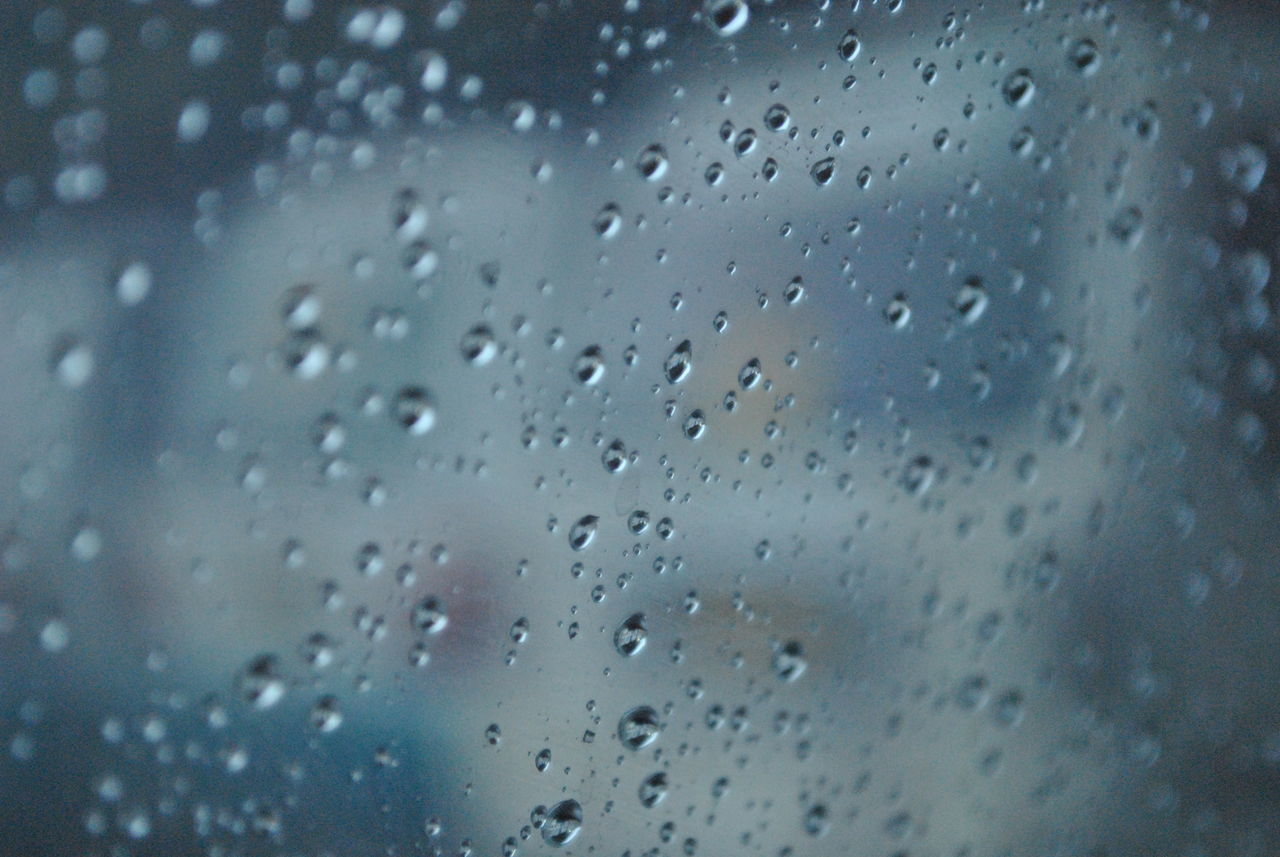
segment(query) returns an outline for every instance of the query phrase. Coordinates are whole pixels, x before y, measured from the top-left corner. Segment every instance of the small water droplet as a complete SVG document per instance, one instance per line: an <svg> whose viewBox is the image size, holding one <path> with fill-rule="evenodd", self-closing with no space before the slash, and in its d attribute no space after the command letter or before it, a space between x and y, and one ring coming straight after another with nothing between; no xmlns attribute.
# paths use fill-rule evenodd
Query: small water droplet
<svg viewBox="0 0 1280 857"><path fill-rule="evenodd" d="M278 657L268 654L263 654L252 659L240 673L237 678L237 689L241 697L254 708L258 710L266 710L276 705L286 694L286 684L279 671Z"/></svg>
<svg viewBox="0 0 1280 857"><path fill-rule="evenodd" d="M635 613L625 619L616 630L614 636L614 644L617 651L625 657L632 657L639 654L646 645L648 633L645 618L642 613Z"/></svg>
<svg viewBox="0 0 1280 857"><path fill-rule="evenodd" d="M415 607L412 614L412 622L415 628L424 633L435 634L443 630L448 624L448 616L445 608L440 599L434 596L428 596L418 603Z"/></svg>
<svg viewBox="0 0 1280 857"><path fill-rule="evenodd" d="M424 435L434 427L436 420L436 410L429 394L421 387L412 386L404 388L398 393L394 407L393 414L396 421L412 435Z"/></svg>

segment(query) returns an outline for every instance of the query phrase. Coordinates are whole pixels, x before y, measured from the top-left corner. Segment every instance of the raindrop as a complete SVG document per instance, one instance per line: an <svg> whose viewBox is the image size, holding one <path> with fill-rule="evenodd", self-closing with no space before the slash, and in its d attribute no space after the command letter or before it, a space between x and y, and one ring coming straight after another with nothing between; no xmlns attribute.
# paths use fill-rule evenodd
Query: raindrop
<svg viewBox="0 0 1280 857"><path fill-rule="evenodd" d="M736 34L746 26L749 18L749 9L745 0L706 0L703 6L704 14L709 25L719 36L726 37Z"/></svg>
<svg viewBox="0 0 1280 857"><path fill-rule="evenodd" d="M1002 94L1006 103L1016 108L1025 108L1034 97L1036 88L1033 77L1028 69L1022 68L1009 74L1005 79L1002 85Z"/></svg>
<svg viewBox="0 0 1280 857"><path fill-rule="evenodd" d="M579 519L572 527L569 533L569 544L572 550L579 551L584 550L592 541L595 537L598 525L598 517L594 515L586 515Z"/></svg>
<svg viewBox="0 0 1280 857"><path fill-rule="evenodd" d="M837 52L841 59L846 62L851 62L859 55L861 48L861 44L856 30L849 29L841 38L837 46Z"/></svg>
<svg viewBox="0 0 1280 857"><path fill-rule="evenodd" d="M803 825L807 835L814 837L820 837L826 834L830 828L829 812L826 806L821 804L815 804L805 813Z"/></svg>
<svg viewBox="0 0 1280 857"><path fill-rule="evenodd" d="M611 203L604 206L596 216L593 222L593 226L597 235L605 239L612 239L621 231L622 219L620 211L616 204Z"/></svg>
<svg viewBox="0 0 1280 857"><path fill-rule="evenodd" d="M702 437L705 432L706 426L706 421L704 412L699 409L694 409L686 418L683 424L683 431L686 437L692 440L697 440Z"/></svg>
<svg viewBox="0 0 1280 857"><path fill-rule="evenodd" d="M237 678L237 689L241 697L254 708L258 710L264 710L274 707L286 694L286 685L280 674L278 660L275 655L265 654L256 657L242 670Z"/></svg>
<svg viewBox="0 0 1280 857"><path fill-rule="evenodd" d="M833 180L836 170L834 158L826 158L818 161L811 167L810 174L815 183L819 186L826 186Z"/></svg>
<svg viewBox="0 0 1280 857"><path fill-rule="evenodd" d="M985 312L989 302L988 294L981 279L977 277L969 277L961 287L956 294L953 304L963 323L967 325L971 325L977 322Z"/></svg>
<svg viewBox="0 0 1280 857"><path fill-rule="evenodd" d="M772 662L774 673L782 680L786 682L793 682L802 676L808 666L803 647L798 641L790 640L776 647Z"/></svg>
<svg viewBox="0 0 1280 857"><path fill-rule="evenodd" d="M602 454L602 464L608 473L619 473L625 469L628 462L625 444L620 440L615 440L607 446Z"/></svg>
<svg viewBox="0 0 1280 857"><path fill-rule="evenodd" d="M627 525L629 530L635 535L639 535L646 531L649 525L650 516L646 511L640 510L636 510L629 515Z"/></svg>
<svg viewBox="0 0 1280 857"><path fill-rule="evenodd" d="M545 842L554 847L560 847L567 844L577 836L581 829L583 816L581 805L576 800L568 799L555 804L547 813L541 825L541 835Z"/></svg>
<svg viewBox="0 0 1280 857"><path fill-rule="evenodd" d="M396 239L406 244L421 239L425 233L429 220L427 208L420 200L416 192L408 187L398 192L393 203L391 221Z"/></svg>
<svg viewBox="0 0 1280 857"><path fill-rule="evenodd" d="M128 306L136 305L146 298L152 288L153 276L151 269L145 262L135 261L125 266L118 275L116 282L116 295L121 304Z"/></svg>
<svg viewBox="0 0 1280 857"><path fill-rule="evenodd" d="M1260 184L1265 174L1267 166L1267 158L1264 151L1251 143L1244 143L1222 151L1219 158L1221 175L1241 192L1247 194L1254 192Z"/></svg>
<svg viewBox="0 0 1280 857"><path fill-rule="evenodd" d="M581 383L589 386L597 384L603 377L605 373L604 359L600 346L593 345L584 349L575 360L572 369L573 376Z"/></svg>
<svg viewBox="0 0 1280 857"><path fill-rule="evenodd" d="M95 363L93 352L88 345L77 340L68 339L63 341L55 348L52 363L53 369L58 381L68 388L75 389L83 386L93 374Z"/></svg>
<svg viewBox="0 0 1280 857"><path fill-rule="evenodd" d="M443 604L436 596L427 596L414 607L412 614L412 620L413 626L423 633L436 634L443 630L448 624L448 616Z"/></svg>
<svg viewBox="0 0 1280 857"><path fill-rule="evenodd" d="M667 774L660 772L655 772L644 779L641 783L639 789L639 799L642 806L646 808L653 808L663 801L669 790Z"/></svg>
<svg viewBox="0 0 1280 857"><path fill-rule="evenodd" d="M1130 206L1123 209L1112 218L1108 225L1108 231L1113 238L1124 245L1132 247L1137 244L1141 238L1143 230L1143 212L1137 206Z"/></svg>
<svg viewBox="0 0 1280 857"><path fill-rule="evenodd" d="M645 179L651 181L658 181L667 173L669 165L668 157L665 148L658 144L653 144L642 150L637 159L636 166L641 176Z"/></svg>
<svg viewBox="0 0 1280 857"><path fill-rule="evenodd" d="M1083 76L1087 77L1096 74L1100 65L1100 54L1096 43L1087 38L1082 38L1072 44L1068 51L1067 57L1069 65Z"/></svg>
<svg viewBox="0 0 1280 857"><path fill-rule="evenodd" d="M638 706L625 713L618 723L618 736L624 747L634 751L652 744L659 736L661 728L656 710L648 706Z"/></svg>
<svg viewBox="0 0 1280 857"><path fill-rule="evenodd" d="M765 125L770 131L777 132L785 131L791 125L791 119L789 110L785 105L779 104L774 104L765 111L763 119Z"/></svg>
<svg viewBox="0 0 1280 857"><path fill-rule="evenodd" d="M461 339L460 348L463 358L473 366L483 366L490 362L497 353L497 348L493 332L489 326L484 324L478 324L466 332Z"/></svg>
<svg viewBox="0 0 1280 857"><path fill-rule="evenodd" d="M344 719L336 698L332 696L325 696L316 702L310 712L308 720L311 727L320 732L331 732L337 729L342 723Z"/></svg>
<svg viewBox="0 0 1280 857"><path fill-rule="evenodd" d="M282 320L285 327L292 331L304 331L318 323L322 307L321 301L311 285L299 285L291 288L285 293L282 308Z"/></svg>
<svg viewBox="0 0 1280 857"><path fill-rule="evenodd" d="M639 654L645 647L647 640L647 628L645 618L642 613L635 613L625 619L616 630L614 636L614 644L617 651L625 657L632 657Z"/></svg>
<svg viewBox="0 0 1280 857"><path fill-rule="evenodd" d="M745 390L755 387L760 380L762 375L762 369L761 364L758 358L752 358L743 366L739 373L738 378L740 386Z"/></svg>
<svg viewBox="0 0 1280 857"><path fill-rule="evenodd" d="M671 352L664 362L664 373L668 382L675 384L684 380L690 374L692 361L692 346L690 340L684 340Z"/></svg>
<svg viewBox="0 0 1280 857"><path fill-rule="evenodd" d="M402 389L396 397L393 413L395 420L412 435L424 435L434 427L436 420L436 410L429 394L422 387L410 386Z"/></svg>
<svg viewBox="0 0 1280 857"><path fill-rule="evenodd" d="M787 285L784 290L784 298L787 304L795 304L802 298L804 291L803 280L799 277L794 277Z"/></svg>
<svg viewBox="0 0 1280 857"><path fill-rule="evenodd" d="M900 330L906 327L910 320L911 314L911 309L904 294L899 293L889 302L884 311L885 318L894 329Z"/></svg>
<svg viewBox="0 0 1280 857"><path fill-rule="evenodd" d="M904 470L902 479L903 485L910 494L917 496L923 495L932 485L935 478L935 468L930 457L921 455L917 457L910 462Z"/></svg>

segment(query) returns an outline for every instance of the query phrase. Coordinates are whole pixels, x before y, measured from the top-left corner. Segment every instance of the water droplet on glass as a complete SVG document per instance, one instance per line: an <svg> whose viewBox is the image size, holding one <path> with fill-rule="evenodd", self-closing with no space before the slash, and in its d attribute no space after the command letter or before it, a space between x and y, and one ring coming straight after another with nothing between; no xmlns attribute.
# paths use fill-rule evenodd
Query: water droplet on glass
<svg viewBox="0 0 1280 857"><path fill-rule="evenodd" d="M448 618L446 610L440 599L434 596L427 596L414 607L412 614L412 620L413 626L422 632L430 634L440 633L448 624Z"/></svg>
<svg viewBox="0 0 1280 857"><path fill-rule="evenodd" d="M971 325L977 322L985 312L989 301L988 295L982 280L977 277L969 277L957 292L953 304L962 322L967 325Z"/></svg>
<svg viewBox="0 0 1280 857"><path fill-rule="evenodd" d="M331 732L337 729L342 723L344 718L336 698L332 696L325 696L316 702L309 713L309 723L312 728L321 732Z"/></svg>
<svg viewBox="0 0 1280 857"><path fill-rule="evenodd" d="M1251 143L1244 143L1223 150L1218 160L1222 177L1243 193L1249 194L1257 190L1265 174L1267 167L1267 156L1262 149Z"/></svg>
<svg viewBox="0 0 1280 857"><path fill-rule="evenodd" d="M572 550L577 551L584 550L592 541L596 534L598 526L598 517L594 515L586 515L579 519L571 528L569 534L569 544Z"/></svg>
<svg viewBox="0 0 1280 857"><path fill-rule="evenodd" d="M906 327L910 320L911 314L911 309L904 294L898 293L887 305L884 311L885 318L894 329L900 330Z"/></svg>
<svg viewBox="0 0 1280 857"><path fill-rule="evenodd" d="M667 774L661 772L656 772L646 777L639 786L638 794L641 805L646 808L653 808L663 801L669 791Z"/></svg>
<svg viewBox="0 0 1280 857"><path fill-rule="evenodd" d="M602 454L602 463L606 471L612 473L619 473L626 468L628 461L625 444L620 440L615 440L607 446Z"/></svg>
<svg viewBox="0 0 1280 857"><path fill-rule="evenodd" d="M803 647L798 641L792 640L781 644L775 650L772 662L774 673L785 682L793 682L802 676L808 666Z"/></svg>
<svg viewBox="0 0 1280 857"><path fill-rule="evenodd" d="M638 171L643 178L650 181L658 181L667 173L669 165L668 157L664 147L658 144L653 144L642 150L637 158L636 165Z"/></svg>
<svg viewBox="0 0 1280 857"><path fill-rule="evenodd" d="M664 374L669 383L679 383L685 379L691 371L692 357L692 346L690 340L684 340L671 352L664 362Z"/></svg>
<svg viewBox="0 0 1280 857"><path fill-rule="evenodd" d="M837 45L837 51L840 58L846 62L851 62L859 55L861 48L861 43L858 35L855 30L850 29L842 36Z"/></svg>
<svg viewBox="0 0 1280 857"><path fill-rule="evenodd" d="M709 25L719 36L726 37L736 34L746 26L749 18L749 8L744 0L705 0L703 7L705 17Z"/></svg>
<svg viewBox="0 0 1280 857"><path fill-rule="evenodd" d="M826 158L818 161L811 168L810 173L813 180L818 186L826 186L833 180L836 170L834 158Z"/></svg>
<svg viewBox="0 0 1280 857"><path fill-rule="evenodd" d="M58 381L66 387L72 389L81 387L88 382L94 371L95 361L92 349L86 344L77 340L67 339L55 346L53 357L53 369Z"/></svg>
<svg viewBox="0 0 1280 857"><path fill-rule="evenodd" d="M436 419L436 410L428 393L422 387L405 387L396 396L393 415L397 422L412 435L424 435L434 427Z"/></svg>
<svg viewBox="0 0 1280 857"><path fill-rule="evenodd" d="M574 839L581 830L583 815L582 807L576 800L568 799L555 804L547 813L541 825L541 834L544 841L554 847L564 846Z"/></svg>
<svg viewBox="0 0 1280 857"><path fill-rule="evenodd" d="M1031 73L1028 69L1022 68L1011 73L1004 79L1001 90L1006 103L1016 108L1023 108L1030 104L1035 94L1036 87Z"/></svg>
<svg viewBox="0 0 1280 857"><path fill-rule="evenodd" d="M121 304L128 306L133 306L138 304L148 296L153 284L153 275L151 269L145 262L135 261L125 266L118 275L116 282L116 295Z"/></svg>
<svg viewBox="0 0 1280 857"><path fill-rule="evenodd" d="M649 706L638 706L626 712L620 720L618 727L618 736L624 747L634 751L652 744L659 736L661 728L656 710Z"/></svg>
<svg viewBox="0 0 1280 857"><path fill-rule="evenodd" d="M236 685L240 696L256 710L266 710L276 705L286 694L286 684L279 671L278 659L273 655L265 654L254 657L238 675Z"/></svg>
<svg viewBox="0 0 1280 857"><path fill-rule="evenodd" d="M593 226L597 235L605 239L612 239L621 231L622 219L620 211L617 205L610 203L602 208L593 221Z"/></svg>
<svg viewBox="0 0 1280 857"><path fill-rule="evenodd" d="M1068 50L1067 59L1071 67L1083 76L1091 76L1098 71L1100 64L1100 53L1096 43L1087 38L1082 38L1073 43Z"/></svg>
<svg viewBox="0 0 1280 857"><path fill-rule="evenodd" d="M616 630L614 636L614 644L617 651L625 657L631 657L640 653L645 646L647 639L647 628L644 615L640 613L635 613L625 619Z"/></svg>
<svg viewBox="0 0 1280 857"><path fill-rule="evenodd" d="M497 348L493 332L489 326L484 324L478 324L467 331L463 336L460 343L461 354L466 361L474 366L483 366L491 362L497 352Z"/></svg>
<svg viewBox="0 0 1280 857"><path fill-rule="evenodd" d="M777 132L785 131L791 124L790 110L784 105L780 104L774 104L765 111L763 118L764 124L770 131Z"/></svg>
<svg viewBox="0 0 1280 857"><path fill-rule="evenodd" d="M604 377L605 367L603 355L599 346L593 346L586 347L575 360L572 369L573 376L581 383L585 385L595 385Z"/></svg>

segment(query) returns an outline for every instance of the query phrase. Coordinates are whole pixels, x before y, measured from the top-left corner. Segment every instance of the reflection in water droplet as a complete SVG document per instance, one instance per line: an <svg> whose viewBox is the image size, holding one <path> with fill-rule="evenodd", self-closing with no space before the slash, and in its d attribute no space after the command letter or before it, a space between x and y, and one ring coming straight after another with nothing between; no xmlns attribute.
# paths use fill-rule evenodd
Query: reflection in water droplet
<svg viewBox="0 0 1280 857"><path fill-rule="evenodd" d="M656 710L649 706L638 706L625 713L618 723L618 736L624 747L630 750L638 750L651 744L659 737L661 727Z"/></svg>
<svg viewBox="0 0 1280 857"><path fill-rule="evenodd" d="M859 55L861 48L861 43L858 35L856 31L850 29L842 36L837 45L837 51L840 58L846 62L851 62Z"/></svg>
<svg viewBox="0 0 1280 857"><path fill-rule="evenodd" d="M395 401L393 415L397 422L411 434L416 435L426 434L434 427L436 419L436 411L429 395L422 387L405 387L399 392Z"/></svg>
<svg viewBox="0 0 1280 857"><path fill-rule="evenodd" d="M636 167L642 177L650 181L658 181L667 173L669 165L667 153L663 146L654 144L643 149L637 159Z"/></svg>
<svg viewBox="0 0 1280 857"><path fill-rule="evenodd" d="M1030 104L1035 94L1036 88L1031 72L1027 69L1021 68L1009 74L1004 80L1001 88L1002 94L1006 103L1016 108L1023 108Z"/></svg>
<svg viewBox="0 0 1280 857"><path fill-rule="evenodd" d="M644 615L640 613L635 613L625 619L616 630L614 636L614 644L617 651L623 656L631 657L640 653L645 647L648 633Z"/></svg>
<svg viewBox="0 0 1280 857"><path fill-rule="evenodd" d="M834 158L825 158L817 162L811 167L810 174L815 183L820 187L828 185L833 179L836 171Z"/></svg>
<svg viewBox="0 0 1280 857"><path fill-rule="evenodd" d="M555 804L547 813L541 825L541 834L544 841L555 847L564 846L574 839L581 830L583 815L582 807L576 800L568 799Z"/></svg>
<svg viewBox="0 0 1280 857"><path fill-rule="evenodd" d="M705 17L710 27L719 35L723 37L731 36L742 30L747 24L749 17L749 8L744 0L705 0L703 7Z"/></svg>
<svg viewBox="0 0 1280 857"><path fill-rule="evenodd" d="M571 528L569 534L569 544L572 550L577 551L584 550L592 541L596 534L598 526L598 517L594 515L586 515L579 519Z"/></svg>
<svg viewBox="0 0 1280 857"><path fill-rule="evenodd" d="M258 710L266 710L276 705L286 694L286 685L279 671L278 657L266 653L256 657L242 670L237 679L237 689L241 697L254 708Z"/></svg>
<svg viewBox="0 0 1280 857"><path fill-rule="evenodd" d="M667 380L671 383L679 383L685 379L691 371L692 361L692 348L690 340L684 340L673 350L664 363L664 372Z"/></svg>
<svg viewBox="0 0 1280 857"><path fill-rule="evenodd" d="M412 624L421 632L432 634L439 633L448 625L448 616L443 604L436 596L428 596L416 605L412 614Z"/></svg>
<svg viewBox="0 0 1280 857"><path fill-rule="evenodd" d="M646 777L641 783L638 792L641 805L646 808L653 808L663 801L669 791L667 774L661 772L656 772Z"/></svg>
<svg viewBox="0 0 1280 857"><path fill-rule="evenodd" d="M808 665L804 655L804 648L798 641L790 640L777 647L774 653L772 664L775 674L784 681L792 682L800 678L806 670Z"/></svg>

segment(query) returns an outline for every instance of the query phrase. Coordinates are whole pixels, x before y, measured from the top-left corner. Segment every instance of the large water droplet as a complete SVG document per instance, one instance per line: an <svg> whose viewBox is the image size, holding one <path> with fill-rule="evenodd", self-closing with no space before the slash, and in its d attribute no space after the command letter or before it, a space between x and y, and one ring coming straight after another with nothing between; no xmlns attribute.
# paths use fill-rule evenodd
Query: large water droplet
<svg viewBox="0 0 1280 857"><path fill-rule="evenodd" d="M617 651L623 656L631 657L640 653L646 645L648 633L644 615L640 613L635 613L625 619L616 630L614 636L614 644Z"/></svg>
<svg viewBox="0 0 1280 857"><path fill-rule="evenodd" d="M661 731L658 713L651 706L638 706L626 712L619 721L618 736L624 747L634 751L653 743L658 737Z"/></svg>
<svg viewBox="0 0 1280 857"><path fill-rule="evenodd" d="M541 825L541 834L544 841L555 848L566 845L578 835L582 826L583 812L578 800L568 799L555 804L547 813Z"/></svg>
<svg viewBox="0 0 1280 857"><path fill-rule="evenodd" d="M577 551L584 550L592 541L596 534L598 526L598 517L594 515L586 515L579 519L571 528L569 534L569 544L572 550Z"/></svg>
<svg viewBox="0 0 1280 857"><path fill-rule="evenodd" d="M1006 103L1016 108L1023 108L1030 104L1035 94L1036 88L1034 80L1029 69L1022 68L1010 73L1004 80L1001 88L1002 94Z"/></svg>
<svg viewBox="0 0 1280 857"><path fill-rule="evenodd" d="M673 350L664 362L664 373L667 380L671 383L679 383L685 379L691 371L692 361L692 346L690 340L684 340Z"/></svg>

